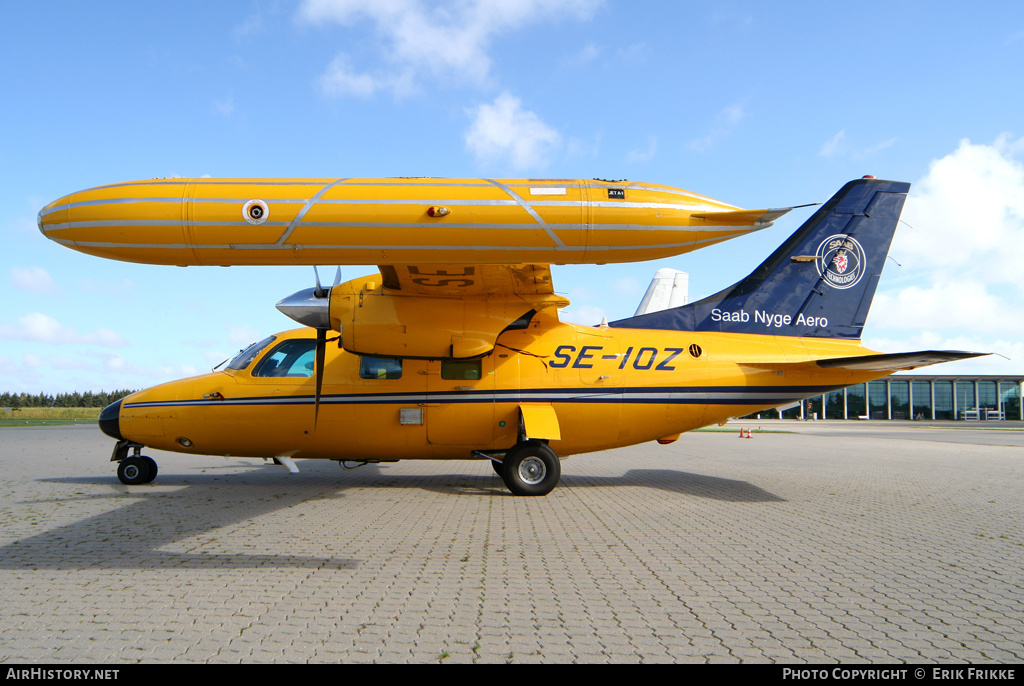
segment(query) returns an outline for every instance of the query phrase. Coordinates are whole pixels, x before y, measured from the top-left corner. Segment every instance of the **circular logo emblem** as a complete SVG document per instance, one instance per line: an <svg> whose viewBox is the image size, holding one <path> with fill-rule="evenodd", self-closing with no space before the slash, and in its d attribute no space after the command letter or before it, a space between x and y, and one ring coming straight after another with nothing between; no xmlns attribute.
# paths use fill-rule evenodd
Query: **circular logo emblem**
<svg viewBox="0 0 1024 686"><path fill-rule="evenodd" d="M242 212L243 217L248 223L256 225L261 224L266 220L269 214L269 209L267 205L263 200L253 199L248 201L243 205Z"/></svg>
<svg viewBox="0 0 1024 686"><path fill-rule="evenodd" d="M832 287L838 289L844 289L851 288L859 282L863 275L866 268L866 260L863 248L856 239L846 235L839 234L827 238L819 245L816 255L816 266L820 276Z"/></svg>

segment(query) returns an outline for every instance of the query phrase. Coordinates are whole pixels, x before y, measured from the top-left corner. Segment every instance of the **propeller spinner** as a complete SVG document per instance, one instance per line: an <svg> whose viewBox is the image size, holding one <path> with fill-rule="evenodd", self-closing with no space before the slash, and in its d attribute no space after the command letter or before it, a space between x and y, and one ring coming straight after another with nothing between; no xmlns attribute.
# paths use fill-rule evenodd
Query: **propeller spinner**
<svg viewBox="0 0 1024 686"><path fill-rule="evenodd" d="M341 270L338 266L333 286L325 289L320 283L317 271L314 266L316 287L299 291L283 299L276 304L277 309L290 318L303 325L316 329L315 366L314 431L317 423L324 371L327 332L331 329L330 318L330 291L341 282Z"/></svg>

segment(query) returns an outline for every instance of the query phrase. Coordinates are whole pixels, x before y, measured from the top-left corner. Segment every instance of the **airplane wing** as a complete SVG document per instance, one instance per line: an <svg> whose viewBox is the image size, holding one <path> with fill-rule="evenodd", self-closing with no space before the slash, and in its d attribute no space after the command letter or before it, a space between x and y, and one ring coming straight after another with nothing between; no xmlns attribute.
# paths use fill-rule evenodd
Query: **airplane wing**
<svg viewBox="0 0 1024 686"><path fill-rule="evenodd" d="M569 300L553 292L550 267L543 264L486 264L478 265L425 263L379 265L380 275L359 278L330 288L329 327L341 332L342 347L354 353L387 357L467 358L483 355L493 350L498 334L517 322L526 322L537 313L566 306ZM287 299L277 306L282 312L306 324L298 315L309 311L310 293L300 291L294 303Z"/></svg>
<svg viewBox="0 0 1024 686"><path fill-rule="evenodd" d="M743 366L774 371L793 371L808 370L820 368L845 369L853 371L887 371L892 372L909 370L928 365L986 355L991 353L984 353L961 351L918 351L916 352L855 356L804 361L771 363L759 362L741 363Z"/></svg>
<svg viewBox="0 0 1024 686"><path fill-rule="evenodd" d="M496 297L517 296L529 301L548 302L564 306L568 301L554 294L549 266L542 264L467 265L461 264L424 264L379 265L384 287L401 295L472 297Z"/></svg>

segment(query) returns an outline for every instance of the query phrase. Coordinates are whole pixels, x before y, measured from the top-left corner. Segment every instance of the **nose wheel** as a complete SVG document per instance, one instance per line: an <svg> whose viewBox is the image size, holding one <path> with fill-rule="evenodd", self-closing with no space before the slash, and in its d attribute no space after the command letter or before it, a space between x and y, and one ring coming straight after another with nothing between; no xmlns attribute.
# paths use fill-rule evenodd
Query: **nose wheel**
<svg viewBox="0 0 1024 686"><path fill-rule="evenodd" d="M117 473L118 478L124 485L137 485L149 483L153 481L157 475L158 471L157 463L151 458L147 456L136 456L121 460L118 464Z"/></svg>
<svg viewBox="0 0 1024 686"><path fill-rule="evenodd" d="M501 467L495 466L507 488L516 495L539 496L549 494L557 484L560 478L560 463L556 454L545 443L529 440L517 444L507 452L501 463Z"/></svg>

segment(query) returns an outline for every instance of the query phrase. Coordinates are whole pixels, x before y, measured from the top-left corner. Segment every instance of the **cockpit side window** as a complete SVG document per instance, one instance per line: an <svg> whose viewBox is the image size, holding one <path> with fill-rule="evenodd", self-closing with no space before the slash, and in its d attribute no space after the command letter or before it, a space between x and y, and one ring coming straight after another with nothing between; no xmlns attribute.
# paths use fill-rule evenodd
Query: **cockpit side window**
<svg viewBox="0 0 1024 686"><path fill-rule="evenodd" d="M232 359L227 368L234 370L238 370L245 369L260 352L268 346L275 340L276 336L270 336L262 340L249 346Z"/></svg>
<svg viewBox="0 0 1024 686"><path fill-rule="evenodd" d="M315 369L315 340L309 339L294 339L284 341L262 358L253 372L253 377L293 377L304 378L313 376Z"/></svg>
<svg viewBox="0 0 1024 686"><path fill-rule="evenodd" d="M365 379L399 379L402 375L402 360L398 358L386 358L362 357L360 361L360 378Z"/></svg>

